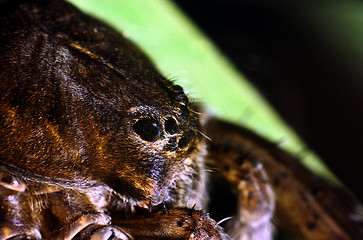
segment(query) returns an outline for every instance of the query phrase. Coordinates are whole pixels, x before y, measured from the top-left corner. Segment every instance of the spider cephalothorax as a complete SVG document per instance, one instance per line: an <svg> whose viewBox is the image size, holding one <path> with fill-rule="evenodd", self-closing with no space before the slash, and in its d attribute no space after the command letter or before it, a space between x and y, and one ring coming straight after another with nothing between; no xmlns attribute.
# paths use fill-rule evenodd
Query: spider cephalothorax
<svg viewBox="0 0 363 240"><path fill-rule="evenodd" d="M206 172L211 169L228 185L227 189L236 196L237 205L229 236L235 239L270 239L273 232L272 218L276 215L279 223L304 238L317 235L322 239L344 239L361 234L358 229L361 221L326 211L334 203L340 210L342 202L351 197L334 196L338 190L308 171L293 158L265 140L239 127L208 118L201 127L197 106L189 101L182 88L161 76L141 51L116 31L81 12L66 2L58 0L38 1L6 1L1 4L0 31L0 95L0 239L90 239L189 239L223 239L228 237L210 216L200 209L206 210ZM330 198L321 205L308 189L319 184L319 194ZM206 141L202 135L204 130L213 141ZM352 203L343 212L353 211ZM306 209L313 209L305 216ZM295 207L291 201L298 201Z"/></svg>

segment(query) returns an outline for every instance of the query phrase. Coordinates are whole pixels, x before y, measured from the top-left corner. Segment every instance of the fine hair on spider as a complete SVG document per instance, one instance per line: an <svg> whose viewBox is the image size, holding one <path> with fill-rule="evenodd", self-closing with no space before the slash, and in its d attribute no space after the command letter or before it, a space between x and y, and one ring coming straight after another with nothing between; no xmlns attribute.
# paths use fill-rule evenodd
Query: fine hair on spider
<svg viewBox="0 0 363 240"><path fill-rule="evenodd" d="M7 0L0 3L0 206L0 239L70 239L75 240L98 239L216 239L271 240L277 228L298 239L363 239L363 221L357 209L361 205L346 189L317 175L305 167L300 160L283 150L276 144L243 127L219 119L189 98L182 88L160 74L146 55L127 38L106 24L82 12L67 1L59 0Z"/></svg>

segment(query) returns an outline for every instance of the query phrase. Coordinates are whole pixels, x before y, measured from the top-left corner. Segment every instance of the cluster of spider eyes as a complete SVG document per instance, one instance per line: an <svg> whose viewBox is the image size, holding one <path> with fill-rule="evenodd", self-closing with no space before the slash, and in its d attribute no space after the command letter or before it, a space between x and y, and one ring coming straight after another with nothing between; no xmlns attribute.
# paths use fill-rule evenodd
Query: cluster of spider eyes
<svg viewBox="0 0 363 240"><path fill-rule="evenodd" d="M151 142L156 140L158 138L163 134L163 128L167 134L172 135L176 134L179 130L179 126L175 119L172 117L167 118L164 122L164 126L158 121L154 118L150 116L148 116L137 121L133 127L134 130L143 140Z"/></svg>
<svg viewBox="0 0 363 240"><path fill-rule="evenodd" d="M175 135L181 131L181 127L175 118L170 116L164 120L158 121L154 116L147 115L138 120L134 125L133 129L137 135L138 135L144 140L149 142L153 142L161 137L165 134L169 136L169 145L168 143L169 150L175 150L177 147L182 148L186 147L190 141L195 135L193 130L183 131L185 133L179 138ZM171 87L175 100L179 102L179 107L181 111L181 118L185 119L189 118L189 114L190 112L187 106L188 102L188 98L185 94L181 86L177 85L170 86Z"/></svg>
<svg viewBox="0 0 363 240"><path fill-rule="evenodd" d="M158 121L152 116L148 116L140 119L134 124L133 129L137 135L145 141L152 142L156 140L161 137L165 133L169 136L169 141L167 146L169 150L176 150L179 146L179 148L183 148L187 146L191 140L195 137L195 132L191 129L187 131L181 136L177 136L175 135L181 131L180 127L177 121L173 117L169 117L165 119L162 123Z"/></svg>

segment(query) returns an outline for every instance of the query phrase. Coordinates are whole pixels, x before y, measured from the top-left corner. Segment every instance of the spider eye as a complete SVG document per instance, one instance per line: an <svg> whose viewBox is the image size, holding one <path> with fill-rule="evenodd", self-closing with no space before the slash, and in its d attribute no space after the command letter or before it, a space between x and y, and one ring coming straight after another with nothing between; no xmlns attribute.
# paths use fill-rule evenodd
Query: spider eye
<svg viewBox="0 0 363 240"><path fill-rule="evenodd" d="M191 131L186 132L181 138L179 141L178 147L182 148L186 147L195 136L195 135L194 131L190 130Z"/></svg>
<svg viewBox="0 0 363 240"><path fill-rule="evenodd" d="M152 142L153 141L159 137L161 133L161 127L158 122L155 119L151 117L146 117L148 118L143 118L139 120L134 124L133 129L142 139L148 141Z"/></svg>
<svg viewBox="0 0 363 240"><path fill-rule="evenodd" d="M168 134L172 135L178 132L179 131L179 127L178 124L174 118L171 117L169 118L165 121L165 130Z"/></svg>
<svg viewBox="0 0 363 240"><path fill-rule="evenodd" d="M175 92L175 96L177 100L181 103L185 105L188 103L188 98L185 94L182 87L178 85L174 85L173 88Z"/></svg>

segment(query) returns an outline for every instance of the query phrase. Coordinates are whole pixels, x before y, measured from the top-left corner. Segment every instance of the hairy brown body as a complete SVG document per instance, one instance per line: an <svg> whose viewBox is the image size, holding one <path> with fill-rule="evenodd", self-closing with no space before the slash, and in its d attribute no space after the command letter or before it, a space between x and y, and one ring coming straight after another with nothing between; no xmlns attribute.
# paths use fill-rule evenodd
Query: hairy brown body
<svg viewBox="0 0 363 240"><path fill-rule="evenodd" d="M65 1L34 1L7 1L1 4L0 39L0 91L1 95L0 110L0 239L133 239L224 239L229 238L210 216L205 212L207 195L205 162L220 172L238 198L238 208L230 236L236 239L270 239L273 232L272 217L277 216L277 221L302 239L352 239L361 235L361 221L346 215L354 212L355 203L350 196L334 197L339 190L314 175L281 150L271 151L267 142L254 135L246 134L242 128L208 119L205 130L213 141L205 141L200 133L203 129L195 105L190 103L180 86L174 85L158 73L148 59L129 41L109 27L83 14ZM242 162L240 157L251 151L252 155ZM335 206L338 210L330 214L326 209ZM331 200L320 199L321 194ZM319 192L312 194L317 185Z"/></svg>

